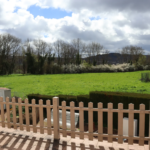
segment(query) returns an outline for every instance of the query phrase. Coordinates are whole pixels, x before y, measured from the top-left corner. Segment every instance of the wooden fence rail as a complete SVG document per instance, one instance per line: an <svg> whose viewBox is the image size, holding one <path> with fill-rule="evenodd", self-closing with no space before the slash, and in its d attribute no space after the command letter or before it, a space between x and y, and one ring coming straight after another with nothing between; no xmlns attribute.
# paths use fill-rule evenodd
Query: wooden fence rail
<svg viewBox="0 0 150 150"><path fill-rule="evenodd" d="M0 97L1 119L1 123L2 127L8 126L6 127L11 128L12 124L14 129L15 129L19 126L21 131L22 130L23 130L25 126L26 130L26 131L30 131L31 127L32 128L34 133L36 133L39 128L42 135L46 129L48 133L46 134L51 135L53 130L54 138L59 140L60 136L59 132L63 132L62 133L65 138L69 132L71 134L71 138L75 138L76 134L80 135L80 139L84 139L84 135L88 135L89 139L89 140L93 140L93 136L97 136L98 137L98 141L103 141L103 137L107 137L108 138L108 142L112 142L114 138L118 138L118 143L123 143L123 139L128 139L128 144L133 144L133 140L139 140L139 145L142 146L144 145L144 141L150 141L150 137L146 137L144 136L145 128L145 114L150 114L150 110L145 110L145 106L144 104L140 104L140 109L138 110L134 110L134 104L129 104L129 109L123 109L123 104L121 103L118 104L118 109L113 109L113 103L108 103L108 108L103 108L103 103L98 103L98 108L93 108L93 104L91 101L88 105L88 107L84 107L84 103L82 102L79 103L79 107L75 107L74 102L70 102L70 106L66 106L66 102L64 101L62 102L62 106L59 106L59 98L54 96L53 101L53 105L51 105L51 101L49 100L46 101L46 105L43 105L43 100L39 100L39 104L35 104L35 99L32 99L32 104L28 104L28 99L25 99L25 101L23 104L21 98L18 99L18 103L17 104L14 97L10 103L9 98L8 96L4 102L2 97ZM133 121L134 123L134 113L139 113L139 136L134 136L133 134L134 126ZM117 112L118 114L118 135L114 135L113 132L113 112ZM128 113L128 135L123 135L123 113ZM103 131L103 112L107 112L108 114L108 134L104 134ZM93 130L93 111L96 111L98 114L98 133L94 133ZM71 126L71 130L67 130L66 121L66 110L70 110ZM75 110L79 110L79 131L75 131ZM88 111L88 132L84 132L84 111ZM45 128L44 123L43 112L43 108L46 108L47 116L47 125ZM62 109L62 129L59 128L59 109ZM40 126L37 126L36 113L36 108L40 109L39 110L39 116ZM23 119L22 106L26 107L25 108L26 124L23 124ZM29 114L29 107L32 107L32 125L30 125ZM19 123L16 122L16 106L18 106L19 112ZM51 109L53 109L53 122L53 127L52 129L51 122ZM13 120L11 123L10 110L10 106L12 106ZM6 106L6 116L5 114L4 107L4 103Z"/></svg>

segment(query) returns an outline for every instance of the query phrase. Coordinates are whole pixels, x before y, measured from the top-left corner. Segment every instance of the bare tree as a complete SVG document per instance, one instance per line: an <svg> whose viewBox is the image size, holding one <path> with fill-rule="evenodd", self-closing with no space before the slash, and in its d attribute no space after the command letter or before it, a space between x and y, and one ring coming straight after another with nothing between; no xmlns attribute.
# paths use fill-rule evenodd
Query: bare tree
<svg viewBox="0 0 150 150"><path fill-rule="evenodd" d="M39 63L39 56L43 56L42 57L46 55L47 54L47 50L46 52L48 45L45 41L44 41L40 39L36 40L34 40L34 44L36 48L36 49L38 60Z"/></svg>
<svg viewBox="0 0 150 150"><path fill-rule="evenodd" d="M91 57L94 65L95 65L100 63L100 56L99 56L102 52L103 46L101 44L94 42L90 43L89 43L86 48L86 51L88 58L89 63L91 63Z"/></svg>
<svg viewBox="0 0 150 150"><path fill-rule="evenodd" d="M144 54L144 51L141 47L135 46L130 45L132 46L127 46L123 47L121 53L123 57L125 63L126 62L131 62L137 64L139 57Z"/></svg>
<svg viewBox="0 0 150 150"><path fill-rule="evenodd" d="M130 60L131 62L131 55L132 51L130 51L130 47L128 46L124 47L123 46L121 53L121 54L123 58L123 62L128 63Z"/></svg>
<svg viewBox="0 0 150 150"><path fill-rule="evenodd" d="M85 51L87 55L88 63L90 64L91 63L91 59L92 53L91 43L87 44L87 45L85 49Z"/></svg>
<svg viewBox="0 0 150 150"><path fill-rule="evenodd" d="M95 66L97 62L96 59L96 45L97 47L96 43L92 42L90 45L91 50L93 59L93 65Z"/></svg>
<svg viewBox="0 0 150 150"><path fill-rule="evenodd" d="M70 44L67 46L69 46L70 56L70 63L71 63L75 64L76 60L76 56L77 52L75 48Z"/></svg>
<svg viewBox="0 0 150 150"><path fill-rule="evenodd" d="M63 59L63 62L64 64L75 63L75 59L77 59L75 57L77 53L76 49L70 44L68 43L63 42L61 45L61 55Z"/></svg>
<svg viewBox="0 0 150 150"><path fill-rule="evenodd" d="M62 44L61 51L61 55L63 59L63 63L66 64L70 63L69 62L69 56L70 58L69 54L70 54L69 48L69 44L68 44L64 42Z"/></svg>
<svg viewBox="0 0 150 150"><path fill-rule="evenodd" d="M27 58L24 60L23 61L23 71L25 74L25 70L27 67L27 73L35 74L36 72L36 67L35 69L36 61L36 53L34 51L33 47L31 45L31 40L29 39L28 38L24 44L25 49L24 47L23 50L22 54L23 52L23 57Z"/></svg>
<svg viewBox="0 0 150 150"><path fill-rule="evenodd" d="M76 49L79 54L81 54L83 49L82 50L83 43L80 38L76 38L78 39L73 39L72 42L72 46Z"/></svg>
<svg viewBox="0 0 150 150"><path fill-rule="evenodd" d="M130 51L132 51L132 58L134 63L137 64L138 60L141 55L144 55L145 52L144 51L141 47L134 46L130 46Z"/></svg>
<svg viewBox="0 0 150 150"><path fill-rule="evenodd" d="M13 73L15 66L16 57L18 52L19 52L20 48L21 39L17 38L16 37L9 34L5 34L0 36L0 74L9 74Z"/></svg>
<svg viewBox="0 0 150 150"><path fill-rule="evenodd" d="M49 73L47 74L51 73L51 68L52 68L51 64L55 59L55 53L52 54L53 48L52 44L50 43L48 44L48 48L47 55L48 53L47 57L47 61L45 62L47 62L46 67L46 73Z"/></svg>
<svg viewBox="0 0 150 150"><path fill-rule="evenodd" d="M105 49L101 52L103 52L102 59L102 61L103 65L107 63L108 63L109 59L109 55L107 55L111 52L109 50L105 50Z"/></svg>
<svg viewBox="0 0 150 150"><path fill-rule="evenodd" d="M78 39L73 39L71 43L72 43L73 48L77 51L76 56L76 64L78 64L78 66L81 62L82 56L82 54L84 50L83 45L83 41L82 43L81 39L77 38Z"/></svg>
<svg viewBox="0 0 150 150"><path fill-rule="evenodd" d="M48 56L46 49L47 51L48 44L42 40L40 39L36 40L34 40L34 44L36 48L37 56L37 67L38 73L42 74L44 71L44 64L47 57L47 54Z"/></svg>
<svg viewBox="0 0 150 150"><path fill-rule="evenodd" d="M102 45L98 43L93 43L95 44L94 48L95 46L95 50L94 50L96 54L96 58L97 64L100 63L100 57L99 56L102 52L103 46Z"/></svg>
<svg viewBox="0 0 150 150"><path fill-rule="evenodd" d="M27 68L26 55L25 54L26 52L24 47L22 46L21 54L22 64L22 70L23 74L26 74Z"/></svg>
<svg viewBox="0 0 150 150"><path fill-rule="evenodd" d="M58 40L55 42L54 42L53 46L54 44L55 53L57 57L57 61L58 65L61 65L61 48L63 41L62 40Z"/></svg>
<svg viewBox="0 0 150 150"><path fill-rule="evenodd" d="M122 57L121 50L117 50L114 52L118 54L118 56L116 56L117 62L122 63L123 63Z"/></svg>

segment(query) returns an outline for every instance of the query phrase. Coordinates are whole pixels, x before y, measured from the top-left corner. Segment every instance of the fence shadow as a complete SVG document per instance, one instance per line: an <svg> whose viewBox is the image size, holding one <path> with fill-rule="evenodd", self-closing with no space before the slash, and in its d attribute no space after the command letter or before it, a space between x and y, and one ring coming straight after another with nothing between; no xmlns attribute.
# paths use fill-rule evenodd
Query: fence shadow
<svg viewBox="0 0 150 150"><path fill-rule="evenodd" d="M72 142L68 144L68 142L64 141L51 139L39 138L33 136L33 137L21 134L14 133L8 132L0 131L0 149L6 149L13 150L11 149L18 150L24 149L31 150L29 149L42 150L77 150L79 149L84 150L107 150L108 148L103 147L105 146L101 146L95 147L94 145L90 145L88 146L83 143L77 144L75 143L77 142ZM111 147L109 147L109 150L115 150L115 148ZM126 150L124 149L119 149L122 150Z"/></svg>

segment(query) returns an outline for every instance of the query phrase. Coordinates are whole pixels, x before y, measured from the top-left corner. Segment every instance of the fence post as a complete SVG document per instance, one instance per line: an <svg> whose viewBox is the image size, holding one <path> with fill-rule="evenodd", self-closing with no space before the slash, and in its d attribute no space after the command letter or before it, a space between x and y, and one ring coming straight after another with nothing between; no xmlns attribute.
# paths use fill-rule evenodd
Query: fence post
<svg viewBox="0 0 150 150"><path fill-rule="evenodd" d="M53 123L54 129L54 139L60 139L59 128L59 97L53 97L53 117L54 125Z"/></svg>
<svg viewBox="0 0 150 150"><path fill-rule="evenodd" d="M108 136L109 134L108 138L108 142L112 143L113 139L112 137L113 133L113 112L112 111L113 107L113 103L108 103Z"/></svg>
<svg viewBox="0 0 150 150"><path fill-rule="evenodd" d="M93 133L92 135L93 131L93 104L94 103L90 102L88 104L88 124L89 136L89 140L93 140Z"/></svg>
<svg viewBox="0 0 150 150"><path fill-rule="evenodd" d="M5 120L4 110L3 97L0 97L0 102L1 114L2 123L2 127L5 127L5 122L4 124Z"/></svg>
<svg viewBox="0 0 150 150"><path fill-rule="evenodd" d="M133 133L134 123L133 125L134 119L134 104L130 103L129 106L129 112L128 117L129 115L128 119L129 117L128 128L128 138L129 136L128 140L128 144L133 145Z"/></svg>

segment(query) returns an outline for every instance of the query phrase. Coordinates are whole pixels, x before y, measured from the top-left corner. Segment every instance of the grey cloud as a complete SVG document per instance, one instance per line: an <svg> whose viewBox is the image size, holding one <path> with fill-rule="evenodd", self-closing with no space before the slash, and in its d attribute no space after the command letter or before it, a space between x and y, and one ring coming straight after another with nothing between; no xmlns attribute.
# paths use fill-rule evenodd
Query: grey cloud
<svg viewBox="0 0 150 150"><path fill-rule="evenodd" d="M99 31L98 30L94 31L90 30L80 31L76 26L72 25L68 26L62 26L60 30L59 29L60 36L64 37L64 39L72 39L79 38L84 40L85 41L98 41L102 39L105 39L104 35Z"/></svg>
<svg viewBox="0 0 150 150"><path fill-rule="evenodd" d="M23 42L27 40L27 38L34 39L35 37L34 33L33 35L32 32L28 29L23 27L18 29L17 30L13 28L5 29L4 31L14 36L16 36L16 37L21 39L22 41ZM23 31L25 32L22 32Z"/></svg>
<svg viewBox="0 0 150 150"><path fill-rule="evenodd" d="M112 52L115 52L118 48L121 49L125 46L130 45L130 43L128 39L121 39L123 40L115 41L107 40L103 42L105 49L106 49Z"/></svg>
<svg viewBox="0 0 150 150"><path fill-rule="evenodd" d="M117 35L118 38L118 36L123 38L125 36L124 31L115 27L114 28L115 31Z"/></svg>
<svg viewBox="0 0 150 150"><path fill-rule="evenodd" d="M138 13L130 14L130 13L128 14L124 14L124 16L128 19L124 20L118 20L113 22L116 26L123 27L126 25L134 29L134 28L137 29L142 29L140 30L149 29L150 27L150 20L149 22L150 18L150 15L145 13L142 14Z"/></svg>
<svg viewBox="0 0 150 150"><path fill-rule="evenodd" d="M143 13L145 14L136 13L138 14L130 15L130 21L131 19L130 26L132 26L134 28L144 29L148 29L150 24L149 19L150 21L150 15L148 14Z"/></svg>
<svg viewBox="0 0 150 150"><path fill-rule="evenodd" d="M20 24L13 27L15 28L11 28L3 29L4 31L13 35L23 40L24 41L28 38L33 39L38 38L37 35L41 36L39 35L42 33L46 33L50 31L48 30L50 30L46 21L41 19L37 24L32 22L31 20L26 20L28 21L23 24L25 25L20 25Z"/></svg>
<svg viewBox="0 0 150 150"><path fill-rule="evenodd" d="M148 40L146 41L150 40L150 34L145 34L147 35L141 35L138 37L142 40Z"/></svg>
<svg viewBox="0 0 150 150"><path fill-rule="evenodd" d="M120 20L118 21L113 22L118 26L121 26L122 27L128 24L128 22L123 20L121 22Z"/></svg>
<svg viewBox="0 0 150 150"><path fill-rule="evenodd" d="M91 30L81 31L75 26L62 26L62 27L58 32L60 33L58 33L60 37L63 37L62 41L63 40L70 40L74 39L79 38L85 42L86 43L93 42L97 42L104 46L107 49L111 51L115 51L117 48L121 48L127 45L130 45L130 43L127 39L123 39L122 35L123 36L124 35L122 31L118 29L116 29L116 31L118 35L118 36L122 37L122 40L113 42L113 41L106 38L101 32L97 30L93 31Z"/></svg>
<svg viewBox="0 0 150 150"><path fill-rule="evenodd" d="M83 20L84 25L88 27L91 25L91 22L87 21L85 21Z"/></svg>
<svg viewBox="0 0 150 150"><path fill-rule="evenodd" d="M78 11L84 8L85 9L89 9L93 11L98 12L106 11L108 12L113 10L118 11L125 11L129 10L139 12L145 12L150 11L149 9L150 3L150 1L148 0L143 0L145 1L139 0L134 1L136 0L93 0L95 1L90 0L86 1L88 0L81 0L83 1L75 0L71 0L69 4L68 3L68 8L72 8L74 10Z"/></svg>
<svg viewBox="0 0 150 150"><path fill-rule="evenodd" d="M141 41L149 41L150 37L150 34L141 34L135 35L137 34L132 34L132 37L135 37L133 38Z"/></svg>

